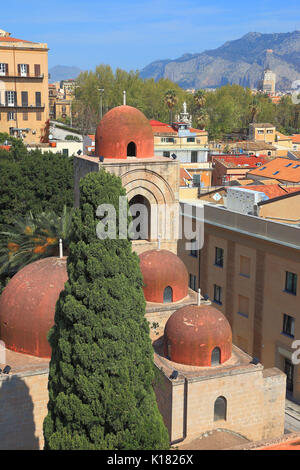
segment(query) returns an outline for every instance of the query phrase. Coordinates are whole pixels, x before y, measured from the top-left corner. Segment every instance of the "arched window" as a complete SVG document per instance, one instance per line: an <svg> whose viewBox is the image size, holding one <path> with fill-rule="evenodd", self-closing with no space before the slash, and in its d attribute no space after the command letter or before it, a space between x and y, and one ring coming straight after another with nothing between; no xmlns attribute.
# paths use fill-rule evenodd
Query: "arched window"
<svg viewBox="0 0 300 470"><path fill-rule="evenodd" d="M151 207L149 202L144 196L140 195L136 195L131 199L129 203L130 211L133 221L132 232L129 237L134 240L149 240L151 237Z"/></svg>
<svg viewBox="0 0 300 470"><path fill-rule="evenodd" d="M226 420L227 414L227 400L222 396L221 396L217 398L214 404L214 421L225 420Z"/></svg>
<svg viewBox="0 0 300 470"><path fill-rule="evenodd" d="M136 144L134 142L130 142L127 147L127 156L134 157L136 157Z"/></svg>
<svg viewBox="0 0 300 470"><path fill-rule="evenodd" d="M211 366L215 366L220 364L221 355L220 348L217 347L213 349L211 356Z"/></svg>
<svg viewBox="0 0 300 470"><path fill-rule="evenodd" d="M164 289L163 299L163 303L169 303L173 302L173 291L171 287L169 286Z"/></svg>

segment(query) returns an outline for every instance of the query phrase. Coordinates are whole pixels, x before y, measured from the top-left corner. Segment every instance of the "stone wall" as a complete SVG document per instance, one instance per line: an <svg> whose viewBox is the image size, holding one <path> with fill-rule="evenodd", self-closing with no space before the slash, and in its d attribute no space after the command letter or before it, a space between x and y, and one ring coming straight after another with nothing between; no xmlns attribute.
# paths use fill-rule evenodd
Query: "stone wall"
<svg viewBox="0 0 300 470"><path fill-rule="evenodd" d="M44 371L29 375L9 375L0 377L0 450L34 450L43 449L44 444L43 433L43 422L47 413L48 395L48 371Z"/></svg>

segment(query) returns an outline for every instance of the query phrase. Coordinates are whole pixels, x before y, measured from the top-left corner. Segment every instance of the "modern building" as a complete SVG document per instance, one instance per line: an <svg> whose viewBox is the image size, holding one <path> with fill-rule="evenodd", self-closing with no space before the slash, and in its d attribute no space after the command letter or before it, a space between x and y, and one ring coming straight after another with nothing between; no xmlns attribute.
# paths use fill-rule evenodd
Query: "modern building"
<svg viewBox="0 0 300 470"><path fill-rule="evenodd" d="M21 138L28 144L40 142L44 135L46 122L49 118L48 91L48 48L46 43L37 43L12 37L10 33L0 30L0 132L6 132L12 136Z"/></svg>
<svg viewBox="0 0 300 470"><path fill-rule="evenodd" d="M201 250L186 252L185 247L186 239L179 241L178 254L184 262L189 273L190 286L196 290L200 287L203 294L212 301L213 305L222 311L230 323L233 334L233 343L248 354L257 358L266 367L277 367L287 374L287 392L300 401L299 365L292 359L296 350L292 345L300 336L299 299L300 257L300 225L292 225L248 214L243 208L247 202L244 197L238 210L200 200L187 200L180 203L203 209L204 231L204 242Z"/></svg>
<svg viewBox="0 0 300 470"><path fill-rule="evenodd" d="M269 95L273 95L275 94L276 86L276 74L271 70L268 68L264 70L264 71L261 84L260 86L260 90L264 93L268 94Z"/></svg>

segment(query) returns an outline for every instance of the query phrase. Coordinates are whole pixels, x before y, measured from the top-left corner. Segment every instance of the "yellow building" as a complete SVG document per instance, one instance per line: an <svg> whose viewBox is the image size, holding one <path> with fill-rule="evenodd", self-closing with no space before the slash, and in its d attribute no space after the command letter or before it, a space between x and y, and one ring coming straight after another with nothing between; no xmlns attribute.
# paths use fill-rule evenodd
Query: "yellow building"
<svg viewBox="0 0 300 470"><path fill-rule="evenodd" d="M39 142L43 136L46 122L49 118L48 91L48 48L46 43L36 43L11 37L10 33L0 30L0 132L6 132L13 136L23 138L26 143L35 143Z"/></svg>
<svg viewBox="0 0 300 470"><path fill-rule="evenodd" d="M272 144L275 142L276 136L276 128L274 125L267 123L251 123L249 126L249 140L255 141L262 142L262 141L268 144Z"/></svg>

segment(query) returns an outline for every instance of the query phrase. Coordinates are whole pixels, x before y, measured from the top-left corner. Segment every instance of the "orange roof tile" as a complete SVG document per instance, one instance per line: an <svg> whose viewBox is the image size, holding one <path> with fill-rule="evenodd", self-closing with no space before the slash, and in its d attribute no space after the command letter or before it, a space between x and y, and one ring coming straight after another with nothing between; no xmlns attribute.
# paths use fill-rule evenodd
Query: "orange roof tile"
<svg viewBox="0 0 300 470"><path fill-rule="evenodd" d="M278 444L262 447L256 450L300 450L300 439L298 438L299 439L294 439L283 442Z"/></svg>
<svg viewBox="0 0 300 470"><path fill-rule="evenodd" d="M32 41L30 41L14 38L6 36L2 37L0 37L0 41L3 42L21 42L32 43Z"/></svg>
<svg viewBox="0 0 300 470"><path fill-rule="evenodd" d="M180 168L180 186L186 186L186 182L185 180L191 181L192 179L191 175L189 174L185 168Z"/></svg>
<svg viewBox="0 0 300 470"><path fill-rule="evenodd" d="M300 134L294 134L292 135L293 143L299 143L300 145Z"/></svg>
<svg viewBox="0 0 300 470"><path fill-rule="evenodd" d="M270 178L282 181L296 183L300 182L300 164L297 160L293 160L285 158L278 157L266 163L262 166L260 168L256 168L248 173L248 177L252 175L258 176L262 178Z"/></svg>
<svg viewBox="0 0 300 470"><path fill-rule="evenodd" d="M241 186L239 187L247 189L249 190L262 192L270 199L272 199L278 197L295 192L300 190L300 185L298 186L287 187L283 187L279 184L270 184L268 185L249 185Z"/></svg>
<svg viewBox="0 0 300 470"><path fill-rule="evenodd" d="M266 155L256 156L230 156L226 155L228 156L214 156L214 161L217 161L224 165L225 167L230 168L255 168L259 165L262 166L267 162L269 161L269 157L265 156Z"/></svg>

